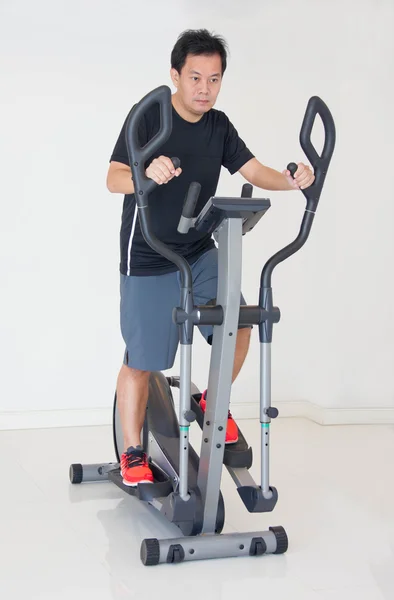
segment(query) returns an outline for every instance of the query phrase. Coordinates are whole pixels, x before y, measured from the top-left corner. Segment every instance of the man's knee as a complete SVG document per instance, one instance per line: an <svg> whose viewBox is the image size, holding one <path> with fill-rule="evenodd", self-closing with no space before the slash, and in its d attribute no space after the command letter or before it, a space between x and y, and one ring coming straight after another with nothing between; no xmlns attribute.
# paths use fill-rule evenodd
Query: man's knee
<svg viewBox="0 0 394 600"><path fill-rule="evenodd" d="M238 329L236 344L237 351L243 353L246 355L248 351L250 346L251 334L251 329L250 327L246 327L244 328Z"/></svg>
<svg viewBox="0 0 394 600"><path fill-rule="evenodd" d="M125 364L122 365L122 370L125 376L136 381L138 380L139 381L148 380L150 375L150 371L146 371L133 368Z"/></svg>
<svg viewBox="0 0 394 600"><path fill-rule="evenodd" d="M245 340L250 340L252 328L250 327L245 327L238 329L237 338L238 339Z"/></svg>

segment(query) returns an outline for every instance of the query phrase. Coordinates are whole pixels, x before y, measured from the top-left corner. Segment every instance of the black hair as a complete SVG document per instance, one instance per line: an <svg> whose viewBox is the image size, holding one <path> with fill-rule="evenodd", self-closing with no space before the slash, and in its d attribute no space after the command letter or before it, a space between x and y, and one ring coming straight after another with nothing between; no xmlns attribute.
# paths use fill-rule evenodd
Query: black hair
<svg viewBox="0 0 394 600"><path fill-rule="evenodd" d="M213 35L206 29L201 29L197 30L186 30L180 34L174 47L171 54L171 67L175 69L180 73L186 61L188 54L195 55L209 55L220 54L222 65L222 75L224 74L227 64L227 59L228 45L224 38L218 35Z"/></svg>

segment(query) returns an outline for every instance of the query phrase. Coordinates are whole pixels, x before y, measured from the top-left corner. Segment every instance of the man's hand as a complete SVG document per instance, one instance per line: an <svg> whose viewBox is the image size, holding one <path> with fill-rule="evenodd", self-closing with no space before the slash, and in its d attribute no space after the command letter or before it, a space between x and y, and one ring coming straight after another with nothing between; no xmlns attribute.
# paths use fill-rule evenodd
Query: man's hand
<svg viewBox="0 0 394 600"><path fill-rule="evenodd" d="M302 163L297 163L298 168L295 174L294 180L291 175L289 170L284 170L283 173L286 177L290 186L294 189L305 189L309 187L314 183L315 177L312 170L309 166Z"/></svg>
<svg viewBox="0 0 394 600"><path fill-rule="evenodd" d="M182 168L175 169L173 164L170 158L164 156L160 156L152 161L152 162L146 170L146 176L151 179L155 181L159 185L166 184L174 177L178 177L182 172Z"/></svg>

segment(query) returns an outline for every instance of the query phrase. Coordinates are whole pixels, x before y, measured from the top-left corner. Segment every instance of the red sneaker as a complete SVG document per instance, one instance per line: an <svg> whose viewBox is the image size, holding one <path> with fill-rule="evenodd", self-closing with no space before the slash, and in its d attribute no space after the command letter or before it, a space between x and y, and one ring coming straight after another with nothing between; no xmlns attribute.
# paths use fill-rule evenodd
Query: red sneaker
<svg viewBox="0 0 394 600"><path fill-rule="evenodd" d="M238 442L238 428L232 416L230 411L228 411L228 419L226 432L225 443L228 444L234 444ZM203 412L207 411L206 410L206 402L207 390L205 390L202 395L202 397L199 404Z"/></svg>
<svg viewBox="0 0 394 600"><path fill-rule="evenodd" d="M128 448L126 452L122 454L120 466L121 466L121 474L123 478L123 483L128 486L136 486L140 483L153 483L154 480L152 472L148 464L147 457L140 445L135 448L133 447Z"/></svg>

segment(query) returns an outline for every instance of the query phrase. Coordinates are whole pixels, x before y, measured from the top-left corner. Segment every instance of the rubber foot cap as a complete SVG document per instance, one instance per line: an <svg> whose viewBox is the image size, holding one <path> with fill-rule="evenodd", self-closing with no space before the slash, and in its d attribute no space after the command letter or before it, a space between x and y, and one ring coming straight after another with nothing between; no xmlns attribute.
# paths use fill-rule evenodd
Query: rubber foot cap
<svg viewBox="0 0 394 600"><path fill-rule="evenodd" d="M286 552L288 548L288 538L286 532L284 528L280 526L276 526L274 527L269 527L269 530L273 532L275 536L277 543L277 548L274 554L282 554Z"/></svg>
<svg viewBox="0 0 394 600"><path fill-rule="evenodd" d="M83 478L83 468L81 464L72 464L70 467L69 473L70 481L73 484L79 484L82 482Z"/></svg>
<svg viewBox="0 0 394 600"><path fill-rule="evenodd" d="M154 538L143 540L141 546L140 555L142 563L146 566L153 566L159 564L160 556L160 545L158 539Z"/></svg>

